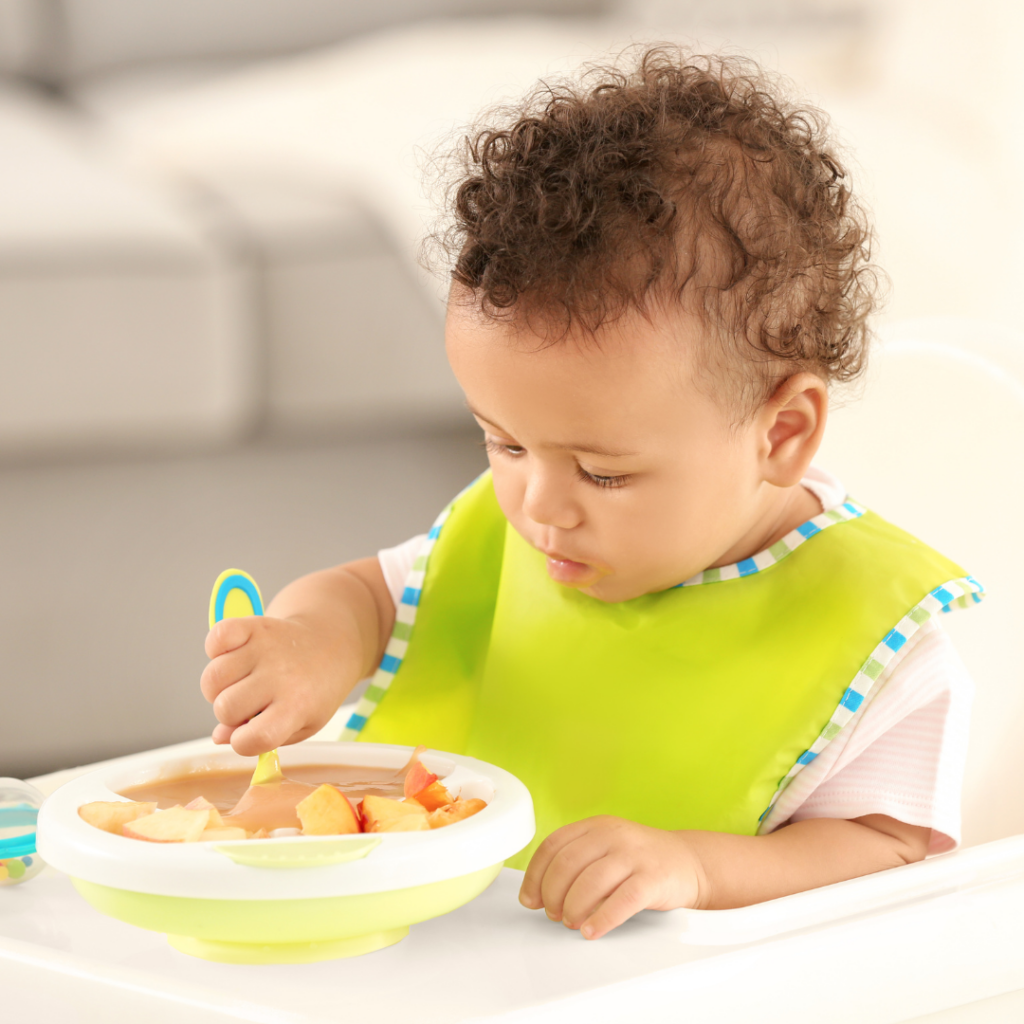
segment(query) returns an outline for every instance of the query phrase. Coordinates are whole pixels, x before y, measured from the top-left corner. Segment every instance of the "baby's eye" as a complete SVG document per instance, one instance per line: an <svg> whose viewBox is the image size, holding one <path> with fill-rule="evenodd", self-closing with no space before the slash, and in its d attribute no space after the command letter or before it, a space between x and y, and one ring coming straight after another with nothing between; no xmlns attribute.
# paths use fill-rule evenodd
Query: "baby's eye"
<svg viewBox="0 0 1024 1024"><path fill-rule="evenodd" d="M483 443L483 447L490 453L513 457L517 457L525 453L525 448L521 446L506 442L500 442L490 437L486 437Z"/></svg>
<svg viewBox="0 0 1024 1024"><path fill-rule="evenodd" d="M624 486L630 478L628 474L616 476L604 476L590 473L578 466L578 473L581 479L596 486L606 488L615 488Z"/></svg>

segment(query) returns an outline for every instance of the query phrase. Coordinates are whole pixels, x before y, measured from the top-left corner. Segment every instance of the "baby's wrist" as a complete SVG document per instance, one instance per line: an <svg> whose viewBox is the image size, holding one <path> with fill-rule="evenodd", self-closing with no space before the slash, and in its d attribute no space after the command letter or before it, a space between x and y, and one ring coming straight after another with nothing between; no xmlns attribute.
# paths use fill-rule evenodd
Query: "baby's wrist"
<svg viewBox="0 0 1024 1024"><path fill-rule="evenodd" d="M711 908L714 904L712 876L700 854L700 843L693 840L701 833L690 830L672 832L673 837L678 841L681 851L681 862L677 877L683 880L682 890L677 907L702 910Z"/></svg>

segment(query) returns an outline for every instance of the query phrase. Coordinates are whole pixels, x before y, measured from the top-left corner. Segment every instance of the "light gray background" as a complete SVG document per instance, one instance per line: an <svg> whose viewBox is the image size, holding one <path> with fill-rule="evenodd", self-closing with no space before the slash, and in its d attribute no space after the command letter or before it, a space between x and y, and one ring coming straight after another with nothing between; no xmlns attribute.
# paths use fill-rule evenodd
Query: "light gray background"
<svg viewBox="0 0 1024 1024"><path fill-rule="evenodd" d="M354 439L298 443L259 441L220 454L0 468L0 563L3 585L0 595L0 775L24 777L202 735L214 727L212 711L199 692L210 590L221 570L237 566L253 574L267 600L288 581L316 569L366 555L426 530L447 501L486 465L474 424L461 431L377 440Z"/></svg>

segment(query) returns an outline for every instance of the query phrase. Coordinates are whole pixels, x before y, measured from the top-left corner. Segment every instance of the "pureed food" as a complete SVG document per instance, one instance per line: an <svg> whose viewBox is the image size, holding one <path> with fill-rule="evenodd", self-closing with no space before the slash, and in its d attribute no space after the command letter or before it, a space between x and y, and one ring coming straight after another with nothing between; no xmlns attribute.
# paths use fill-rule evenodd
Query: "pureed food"
<svg viewBox="0 0 1024 1024"><path fill-rule="evenodd" d="M189 802L200 795L224 813L230 812L249 788L253 770L248 769L201 769L168 778L160 778L122 790L119 794L131 800L155 801L160 809ZM288 780L307 785L310 792L322 783L330 783L356 801L369 793L396 798L403 797L404 776L392 768L328 764L291 766L287 768Z"/></svg>
<svg viewBox="0 0 1024 1024"><path fill-rule="evenodd" d="M433 773L428 772L418 758L424 748L417 748L408 764L399 773L389 769L341 765L308 765L289 768L289 776L281 781L251 786L247 770L199 770L134 786L120 792L125 801L88 803L79 808L79 815L90 824L105 831L135 839L162 843L256 839L279 835L342 835L362 832L423 831L453 824L482 810L487 804L479 799L464 800L453 797Z"/></svg>
<svg viewBox="0 0 1024 1024"><path fill-rule="evenodd" d="M122 790L118 794L132 801L153 802L159 810L186 805L201 796L219 811L226 825L236 825L251 831L301 827L296 811L297 804L323 784L330 784L357 803L368 794L396 799L403 797L403 777L393 769L332 764L289 766L287 779L282 783L250 788L251 770L200 770L169 778L160 778Z"/></svg>

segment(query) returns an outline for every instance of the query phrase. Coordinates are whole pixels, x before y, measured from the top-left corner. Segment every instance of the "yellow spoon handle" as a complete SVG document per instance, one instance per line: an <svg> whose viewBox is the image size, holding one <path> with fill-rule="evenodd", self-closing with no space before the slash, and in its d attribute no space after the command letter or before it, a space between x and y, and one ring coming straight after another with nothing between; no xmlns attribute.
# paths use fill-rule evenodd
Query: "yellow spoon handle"
<svg viewBox="0 0 1024 1024"><path fill-rule="evenodd" d="M223 618L245 617L263 614L263 603L259 588L251 576L239 569L228 569L221 573L216 580L211 597L209 615L210 629ZM251 783L257 785L278 781L283 777L276 749L260 755Z"/></svg>
<svg viewBox="0 0 1024 1024"><path fill-rule="evenodd" d="M258 763L251 780L253 786L280 781L283 777L277 750L275 749L259 755Z"/></svg>

